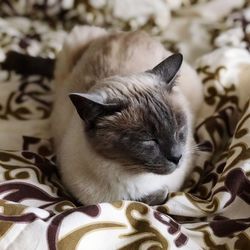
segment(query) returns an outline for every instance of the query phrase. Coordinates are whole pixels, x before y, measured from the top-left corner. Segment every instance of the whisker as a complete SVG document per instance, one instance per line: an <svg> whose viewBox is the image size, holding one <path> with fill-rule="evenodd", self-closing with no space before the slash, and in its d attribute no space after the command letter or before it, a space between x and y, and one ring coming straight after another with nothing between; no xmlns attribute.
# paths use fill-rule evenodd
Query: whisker
<svg viewBox="0 0 250 250"><path fill-rule="evenodd" d="M212 149L210 145L209 146L204 144L205 143L201 143L196 145L198 150L201 151L211 151Z"/></svg>
<svg viewBox="0 0 250 250"><path fill-rule="evenodd" d="M194 151L211 151L211 147L203 144L204 143L199 143L201 144L195 144L191 145L190 149Z"/></svg>

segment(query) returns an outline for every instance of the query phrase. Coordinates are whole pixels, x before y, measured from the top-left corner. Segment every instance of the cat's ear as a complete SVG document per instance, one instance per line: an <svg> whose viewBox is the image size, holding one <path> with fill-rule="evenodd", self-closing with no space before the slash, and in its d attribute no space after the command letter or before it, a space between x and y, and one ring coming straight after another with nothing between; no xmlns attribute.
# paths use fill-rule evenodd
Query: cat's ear
<svg viewBox="0 0 250 250"><path fill-rule="evenodd" d="M103 103L102 99L99 95L92 93L94 94L76 93L70 93L69 96L77 111L80 117L85 121L86 125L90 125L96 118L101 116L110 115L122 109L122 104L120 103L113 103L107 104Z"/></svg>
<svg viewBox="0 0 250 250"><path fill-rule="evenodd" d="M157 75L165 82L169 84L170 83L172 83L181 67L183 60L183 58L182 54L178 53L174 54L165 59L151 70L149 72Z"/></svg>

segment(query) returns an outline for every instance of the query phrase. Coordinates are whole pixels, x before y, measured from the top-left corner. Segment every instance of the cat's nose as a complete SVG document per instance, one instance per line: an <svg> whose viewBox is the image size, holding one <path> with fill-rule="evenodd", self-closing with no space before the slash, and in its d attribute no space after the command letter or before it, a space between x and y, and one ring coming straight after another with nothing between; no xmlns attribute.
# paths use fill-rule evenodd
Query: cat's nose
<svg viewBox="0 0 250 250"><path fill-rule="evenodd" d="M179 165L178 164L182 156L181 154L179 155L172 155L167 157L168 161L169 161L175 164L175 165Z"/></svg>

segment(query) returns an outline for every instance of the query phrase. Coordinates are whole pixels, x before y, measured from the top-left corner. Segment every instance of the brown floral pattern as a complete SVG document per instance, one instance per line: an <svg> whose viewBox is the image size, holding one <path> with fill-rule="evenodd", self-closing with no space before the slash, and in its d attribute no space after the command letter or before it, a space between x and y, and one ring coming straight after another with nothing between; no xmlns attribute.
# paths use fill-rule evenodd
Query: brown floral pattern
<svg viewBox="0 0 250 250"><path fill-rule="evenodd" d="M184 188L179 192L170 193L168 199L164 205L152 207L142 203L129 201L118 201L111 204L105 203L85 207L80 204L64 189L56 168L49 125L50 114L53 103L53 80L34 75L19 75L13 71L0 69L0 249L58 249L62 250L75 249L218 249L250 249L250 94L249 84L250 80L250 7L249 2L220 0L218 5L213 5L216 1L202 0L150 1L80 0L46 0L36 1L18 0L14 1L4 0L0 2L0 67L2 66L8 51L12 50L35 56L39 56L53 59L62 46L63 39L69 30L76 24L87 24L103 26L109 29L124 30L144 29L162 41L165 47L174 51L181 51L196 68L204 87L204 102L197 122L195 138L200 149L196 154L194 170ZM122 8L131 6L132 1L134 6L125 13ZM214 13L213 18L209 18L205 13ZM144 12L139 10L149 8Z"/></svg>

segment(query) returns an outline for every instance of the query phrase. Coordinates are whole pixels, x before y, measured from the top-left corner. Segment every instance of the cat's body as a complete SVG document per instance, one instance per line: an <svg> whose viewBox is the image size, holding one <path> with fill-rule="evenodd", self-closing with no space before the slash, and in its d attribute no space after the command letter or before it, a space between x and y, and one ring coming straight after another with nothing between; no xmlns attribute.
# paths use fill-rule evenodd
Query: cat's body
<svg viewBox="0 0 250 250"><path fill-rule="evenodd" d="M56 90L55 103L52 119L52 127L55 139L57 158L62 178L68 189L84 204L113 201L122 199L141 200L151 204L156 204L164 201L167 191L174 191L179 190L185 179L192 169L192 151L193 143L192 130L193 116L197 111L202 100L202 94L201 85L193 69L184 63L180 71L177 86L171 87L171 91L166 89L163 82L157 75L145 71L152 69L160 62L171 54L160 44L142 32L129 33L109 34L102 28L84 26L75 28L68 37L58 58L55 73ZM166 144L172 148L179 147L175 150L181 152L176 164L171 163L176 161L166 155L167 171L163 169L164 158L161 152ZM182 140L181 147L171 134L175 134L174 127L179 122L175 112L182 118L185 129L185 139ZM154 146L155 138L151 139L153 133L155 137L161 135L169 134L173 147L168 142L168 138ZM91 93L82 97L89 107L83 106L80 94L73 95L70 102L69 93ZM170 124L160 125L164 117L175 120ZM150 133L148 123L157 118L158 127L154 124ZM165 116L157 110L169 109L169 114ZM156 152L159 156L150 158L149 152ZM97 113L96 109L103 108L103 104L105 109ZM137 145L138 138L142 138L142 142ZM149 117L152 111L152 118L145 117L148 113ZM71 103L73 102L76 107L78 114ZM145 164L140 163L145 157ZM80 113L84 108L84 114ZM90 115L88 109L92 110Z"/></svg>

